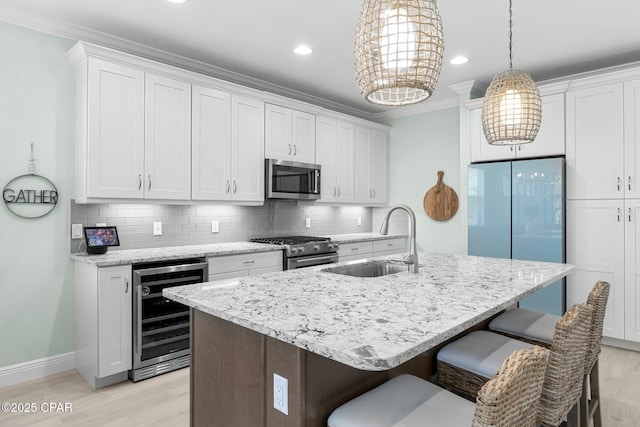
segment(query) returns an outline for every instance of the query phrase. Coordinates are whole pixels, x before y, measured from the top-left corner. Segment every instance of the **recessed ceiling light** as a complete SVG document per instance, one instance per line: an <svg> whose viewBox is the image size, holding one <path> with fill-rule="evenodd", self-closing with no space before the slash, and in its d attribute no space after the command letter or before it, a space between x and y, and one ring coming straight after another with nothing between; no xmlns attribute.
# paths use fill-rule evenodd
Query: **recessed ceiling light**
<svg viewBox="0 0 640 427"><path fill-rule="evenodd" d="M177 4L182 4L187 2L189 0L168 0L169 2Z"/></svg>
<svg viewBox="0 0 640 427"><path fill-rule="evenodd" d="M467 63L469 60L469 58L464 56L457 56L453 58L450 61L451 64L458 65Z"/></svg>
<svg viewBox="0 0 640 427"><path fill-rule="evenodd" d="M308 55L312 53L312 49L309 47L305 45L298 45L294 50L295 53L299 55Z"/></svg>

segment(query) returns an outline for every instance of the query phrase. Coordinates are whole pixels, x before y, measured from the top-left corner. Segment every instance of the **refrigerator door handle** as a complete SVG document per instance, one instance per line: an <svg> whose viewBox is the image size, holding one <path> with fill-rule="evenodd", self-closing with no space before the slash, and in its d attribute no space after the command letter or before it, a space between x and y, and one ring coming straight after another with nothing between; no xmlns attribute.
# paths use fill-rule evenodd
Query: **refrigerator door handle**
<svg viewBox="0 0 640 427"><path fill-rule="evenodd" d="M619 207L617 210L617 221L620 222L621 216L621 210Z"/></svg>
<svg viewBox="0 0 640 427"><path fill-rule="evenodd" d="M631 222L631 218L632 210L631 208L628 208L628 221Z"/></svg>

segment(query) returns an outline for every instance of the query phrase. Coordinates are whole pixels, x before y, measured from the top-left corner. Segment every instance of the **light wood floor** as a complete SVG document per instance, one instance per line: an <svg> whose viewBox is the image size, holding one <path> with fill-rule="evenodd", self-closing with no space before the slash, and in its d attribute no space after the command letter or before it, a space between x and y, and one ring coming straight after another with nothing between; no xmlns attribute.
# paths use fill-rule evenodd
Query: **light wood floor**
<svg viewBox="0 0 640 427"><path fill-rule="evenodd" d="M189 426L189 369L187 368L137 383L126 382L94 391L90 387L75 370L68 371L47 377L6 387L0 389L0 402L35 403L38 408L36 413L9 414L0 412L0 426L18 427L22 426L37 427L72 426L90 427L95 426L119 427L136 426L172 427ZM640 353L616 348L603 346L600 362L601 390L603 421L604 427L640 427ZM42 403L72 403L72 413L43 413L40 408Z"/></svg>

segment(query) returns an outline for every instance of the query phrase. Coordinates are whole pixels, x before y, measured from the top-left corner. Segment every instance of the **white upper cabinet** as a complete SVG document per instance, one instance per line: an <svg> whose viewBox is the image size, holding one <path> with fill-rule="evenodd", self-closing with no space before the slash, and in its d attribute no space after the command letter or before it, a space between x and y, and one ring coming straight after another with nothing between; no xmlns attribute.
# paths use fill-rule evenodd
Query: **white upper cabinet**
<svg viewBox="0 0 640 427"><path fill-rule="evenodd" d="M76 147L76 198L83 199L88 197L105 198L141 198L143 194L144 148L144 75L142 71L94 58L90 59L77 68L76 98L78 118L76 122L76 136L78 140Z"/></svg>
<svg viewBox="0 0 640 427"><path fill-rule="evenodd" d="M612 84L602 86L567 92L567 199L602 199L623 197L624 192L623 137L623 84Z"/></svg>
<svg viewBox="0 0 640 427"><path fill-rule="evenodd" d="M147 73L145 79L145 198L175 200L190 200L191 190L191 85L180 81Z"/></svg>
<svg viewBox="0 0 640 427"><path fill-rule="evenodd" d="M500 160L509 160L519 158L528 158L561 155L565 155L565 110L564 93L541 96L542 104L542 120L540 129L534 141L530 143L514 146L492 145L487 142L482 129L481 108L476 108L470 111L471 143L471 161L476 162Z"/></svg>
<svg viewBox="0 0 640 427"><path fill-rule="evenodd" d="M370 205L387 204L388 166L388 133L377 129L360 126L356 126L355 149L355 202Z"/></svg>
<svg viewBox="0 0 640 427"><path fill-rule="evenodd" d="M264 152L264 102L259 99L245 96L233 95L232 99L231 154L231 169L232 173L231 200L260 202L264 201L264 161L265 157Z"/></svg>
<svg viewBox="0 0 640 427"><path fill-rule="evenodd" d="M355 125L328 117L318 116L316 130L316 162L321 165L321 197L320 202L354 202L354 159Z"/></svg>
<svg viewBox="0 0 640 427"><path fill-rule="evenodd" d="M265 111L266 118L265 127L265 157L281 160L288 160L306 163L315 163L315 139L316 135L315 126L315 115L271 104L266 104Z"/></svg>
<svg viewBox="0 0 640 427"><path fill-rule="evenodd" d="M192 200L230 200L231 194L231 94L216 89L197 86L193 86L192 95Z"/></svg>
<svg viewBox="0 0 640 427"><path fill-rule="evenodd" d="M624 82L624 168L623 185L626 198L640 198L640 163L640 80Z"/></svg>

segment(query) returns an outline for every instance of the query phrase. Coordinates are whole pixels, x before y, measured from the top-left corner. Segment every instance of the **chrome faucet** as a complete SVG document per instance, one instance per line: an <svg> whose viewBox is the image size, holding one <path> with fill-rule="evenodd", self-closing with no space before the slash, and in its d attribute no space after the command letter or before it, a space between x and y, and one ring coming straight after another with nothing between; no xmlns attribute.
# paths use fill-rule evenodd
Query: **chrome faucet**
<svg viewBox="0 0 640 427"><path fill-rule="evenodd" d="M396 205L391 207L385 216L379 233L383 235L388 235L388 226L389 218L392 212L398 209L404 210L409 215L410 223L409 250L409 255L403 258L404 263L407 264L410 273L418 273L418 261L416 237L416 219L414 213L411 208L405 205Z"/></svg>

